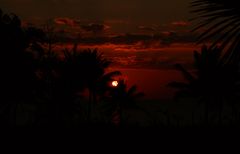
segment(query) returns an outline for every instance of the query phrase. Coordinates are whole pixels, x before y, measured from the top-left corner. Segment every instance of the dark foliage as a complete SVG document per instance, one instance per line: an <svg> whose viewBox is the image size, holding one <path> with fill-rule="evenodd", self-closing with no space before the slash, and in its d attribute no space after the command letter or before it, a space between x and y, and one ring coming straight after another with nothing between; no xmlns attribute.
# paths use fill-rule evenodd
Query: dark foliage
<svg viewBox="0 0 240 154"><path fill-rule="evenodd" d="M213 49L208 48L205 46L203 46L201 53L194 51L195 70L192 72L187 71L182 65L176 63L176 69L182 73L186 80L186 82L173 82L169 84L169 86L178 89L176 96L178 98L196 98L197 102L204 104L205 108L205 124L209 125L209 115L212 112L219 112L218 117L221 124L222 121L222 116L223 106L226 105L233 107L232 113L234 111L235 103L239 103L236 101L239 100L240 85L239 83L240 79L239 68L235 65L230 64L226 64L222 61L220 52L221 53L217 47Z"/></svg>
<svg viewBox="0 0 240 154"><path fill-rule="evenodd" d="M40 127L59 126L67 127L80 126L90 127L92 126L105 125L103 121L93 121L92 116L96 109L98 102L105 97L109 95L112 90L109 84L117 76L121 75L121 72L117 71L107 73L106 69L110 66L111 62L104 58L103 54L96 49L92 50L88 49L79 52L76 45L70 50L64 50L64 59L60 58L54 51L55 39L54 27L47 25L42 29L31 27L22 27L20 19L16 15L12 14L8 15L0 11L0 27L1 73L0 81L1 87L0 120L1 124L8 127L23 126L36 126ZM88 90L88 102L83 91ZM126 93L132 94L134 88ZM115 97L115 100L126 96Z"/></svg>
<svg viewBox="0 0 240 154"><path fill-rule="evenodd" d="M220 49L224 56L225 62L238 63L240 58L239 50L240 38L240 8L237 1L231 0L193 0L190 6L194 9L192 11L195 15L194 20L201 20L201 22L195 27L193 31L200 30L198 29L206 28L206 30L200 35L198 39L198 43L201 43L205 41L214 40L210 48L214 48L220 44Z"/></svg>

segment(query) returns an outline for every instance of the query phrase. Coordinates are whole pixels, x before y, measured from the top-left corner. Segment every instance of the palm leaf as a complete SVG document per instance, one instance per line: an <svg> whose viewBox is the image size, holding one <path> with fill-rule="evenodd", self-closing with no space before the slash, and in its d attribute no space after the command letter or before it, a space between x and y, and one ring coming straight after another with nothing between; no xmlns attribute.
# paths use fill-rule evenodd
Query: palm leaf
<svg viewBox="0 0 240 154"><path fill-rule="evenodd" d="M236 1L230 0L193 0L192 4L191 2L191 6L193 9L191 12L196 15L194 16L196 17L191 20L197 20L200 18L203 22L199 23L192 31L196 31L202 28L207 28L198 38L198 43L202 43L205 41L210 41L214 39L213 43L211 47L212 48L216 47L219 44L221 44L220 51L224 51L224 60L232 61L234 59L238 60L240 59L236 59L237 52L237 45L240 41L239 42L240 28L240 8Z"/></svg>
<svg viewBox="0 0 240 154"><path fill-rule="evenodd" d="M137 87L138 86L134 85L128 90L127 94L131 96L132 95L137 91Z"/></svg>
<svg viewBox="0 0 240 154"><path fill-rule="evenodd" d="M228 21L230 20L228 19L226 19L222 21L217 23L212 26L197 38L198 39L198 43L201 43L206 40L213 38L213 37L218 35L220 33L225 30L229 27L233 25L233 24L238 22L238 20L234 20L230 22L225 25L222 26L222 24L223 24ZM220 43L217 41L215 41L215 44ZM227 34L226 32L225 34Z"/></svg>
<svg viewBox="0 0 240 154"><path fill-rule="evenodd" d="M122 75L123 74L119 71L114 71L103 75L100 80L100 83L106 84L108 82L113 80L113 77Z"/></svg>
<svg viewBox="0 0 240 154"><path fill-rule="evenodd" d="M189 82L193 82L195 79L192 75L192 74L187 71L181 64L176 64L175 66L177 70L179 70L183 75Z"/></svg>

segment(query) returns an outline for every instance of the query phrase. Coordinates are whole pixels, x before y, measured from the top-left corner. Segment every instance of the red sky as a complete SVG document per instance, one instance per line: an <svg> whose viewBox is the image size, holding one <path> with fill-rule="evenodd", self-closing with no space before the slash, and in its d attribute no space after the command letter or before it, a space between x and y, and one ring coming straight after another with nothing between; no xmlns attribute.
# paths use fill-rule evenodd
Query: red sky
<svg viewBox="0 0 240 154"><path fill-rule="evenodd" d="M113 61L116 67L127 68L156 69L166 70L172 68L173 64L181 63L190 68L192 61L192 54L193 50L198 48L195 44L195 35L189 32L192 28L192 23L187 22L191 15L189 12L189 2L192 0L84 0L86 1L78 0L1 0L0 5L4 12L15 12L22 20L24 25L32 25L41 26L47 22L54 26L60 42L55 49L61 51L63 46L68 48L72 45L69 43L77 40L79 44L79 48L97 48ZM170 76L165 76L165 78L170 78Z"/></svg>
<svg viewBox="0 0 240 154"><path fill-rule="evenodd" d="M173 32L189 25L185 22L190 18L189 7L188 8L190 0L127 0L1 0L0 5L3 10L9 12L13 12L20 16L22 20L28 23L43 23L50 19L67 31L74 30L76 34L81 30L81 34L91 32L99 33L103 33L110 35L114 35L130 33L138 33L157 34L162 33Z"/></svg>
<svg viewBox="0 0 240 154"><path fill-rule="evenodd" d="M44 24L48 21L56 27L59 35L65 38L79 39L79 43L90 44L104 44L108 43L113 44L141 44L146 48L152 48L152 46L161 46L170 45L176 43L182 43L184 44L193 42L193 35L189 33L192 25L187 21L190 17L189 9L189 4L190 0L122 0L46 0L1 0L0 5L5 12L14 12L20 17L25 25L30 24L39 25Z"/></svg>

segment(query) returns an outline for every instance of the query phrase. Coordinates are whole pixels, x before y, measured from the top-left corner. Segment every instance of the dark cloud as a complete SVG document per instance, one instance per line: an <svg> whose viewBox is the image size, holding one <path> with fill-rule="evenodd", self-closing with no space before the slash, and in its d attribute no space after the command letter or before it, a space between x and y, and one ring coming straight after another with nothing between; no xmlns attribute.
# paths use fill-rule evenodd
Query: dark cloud
<svg viewBox="0 0 240 154"><path fill-rule="evenodd" d="M151 32L155 32L157 30L156 27L150 26L139 26L138 29L142 31Z"/></svg>
<svg viewBox="0 0 240 154"><path fill-rule="evenodd" d="M110 28L111 27L103 24L99 24L91 23L93 24L84 25L80 25L80 27L84 30L88 32L97 33L101 33L101 32L105 31L105 30Z"/></svg>

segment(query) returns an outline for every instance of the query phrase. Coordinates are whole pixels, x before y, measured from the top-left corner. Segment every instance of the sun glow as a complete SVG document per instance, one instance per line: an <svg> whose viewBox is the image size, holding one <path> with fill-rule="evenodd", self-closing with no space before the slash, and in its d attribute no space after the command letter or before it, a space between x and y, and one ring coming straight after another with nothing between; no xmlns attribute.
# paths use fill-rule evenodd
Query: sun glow
<svg viewBox="0 0 240 154"><path fill-rule="evenodd" d="M118 85L118 81L112 81L112 85L113 87L117 87Z"/></svg>

